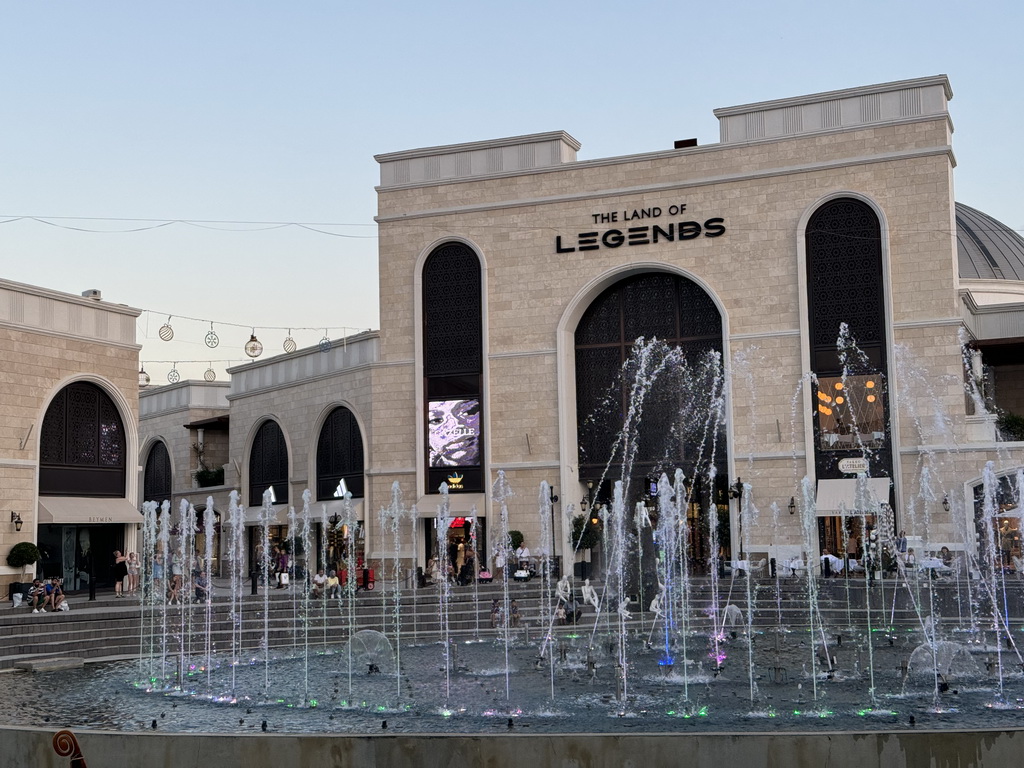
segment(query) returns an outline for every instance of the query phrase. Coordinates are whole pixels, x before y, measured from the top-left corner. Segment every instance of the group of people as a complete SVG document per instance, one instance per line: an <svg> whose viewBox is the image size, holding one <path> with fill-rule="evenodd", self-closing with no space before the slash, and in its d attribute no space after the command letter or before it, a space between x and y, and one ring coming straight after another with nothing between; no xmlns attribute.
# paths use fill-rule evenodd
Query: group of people
<svg viewBox="0 0 1024 768"><path fill-rule="evenodd" d="M119 550L114 550L114 564L113 573L115 581L115 597L123 598L127 595L134 595L138 591L140 584L141 563L136 552L131 552L124 554Z"/></svg>
<svg viewBox="0 0 1024 768"><path fill-rule="evenodd" d="M312 579L311 597L318 599L321 598L339 598L341 594L341 583L336 570L333 569L329 571L329 575L325 575L324 569L319 569Z"/></svg>
<svg viewBox="0 0 1024 768"><path fill-rule="evenodd" d="M62 586L63 579L55 577L46 580L35 578L28 592L28 604L32 609L32 614L46 613L48 608L54 612L62 610L61 605L65 603L65 597Z"/></svg>

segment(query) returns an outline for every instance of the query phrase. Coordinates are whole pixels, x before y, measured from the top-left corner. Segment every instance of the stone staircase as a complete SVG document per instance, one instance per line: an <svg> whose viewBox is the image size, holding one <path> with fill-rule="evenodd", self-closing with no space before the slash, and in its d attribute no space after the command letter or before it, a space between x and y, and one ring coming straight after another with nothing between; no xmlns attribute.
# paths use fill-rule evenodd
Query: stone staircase
<svg viewBox="0 0 1024 768"><path fill-rule="evenodd" d="M108 593L89 603L84 595L70 595L71 611L35 615L27 609L0 608L0 669L10 668L18 660L75 657L91 660L132 656L152 650L152 637L163 637L165 622L169 653L177 653L183 636L194 652L202 652L208 637L213 649L224 651L236 644L248 649L261 648L265 637L272 648L288 648L308 635L311 644L339 644L349 635L348 602L304 600L292 588L251 596L246 586L236 623L230 598L218 593L211 603L209 626L206 606L142 606L137 599L115 599ZM911 590L889 579L867 590L864 580L818 579L817 613L824 628L844 626L919 626L923 616L938 615L946 621L965 621L966 606L972 605L991 622L988 600L971 594L966 582L920 582ZM765 630L783 624L791 630L807 629L810 614L806 581L763 579L726 578L717 583L717 602L709 578L694 578L690 591L689 628L695 632L710 631L713 619L722 626L726 605L736 606L734 627L741 630L747 621L748 588L754 628ZM452 587L447 628L452 637L497 637L503 630L490 628L491 601L504 599L501 584L480 584L475 593L472 587ZM401 591L401 634L404 641L428 642L442 637L436 589ZM354 628L379 630L391 636L395 634L394 595L378 582L376 591L360 591L355 599ZM548 622L542 618L542 583L509 583L509 597L517 601L523 619L514 631L518 637L536 636ZM1024 618L1024 582L1012 581L996 598L1006 601L1010 618ZM650 628L656 615L642 611L639 596L629 605L631 629ZM568 631L590 632L597 614L587 605L579 626ZM649 604L653 595L644 595L643 603Z"/></svg>

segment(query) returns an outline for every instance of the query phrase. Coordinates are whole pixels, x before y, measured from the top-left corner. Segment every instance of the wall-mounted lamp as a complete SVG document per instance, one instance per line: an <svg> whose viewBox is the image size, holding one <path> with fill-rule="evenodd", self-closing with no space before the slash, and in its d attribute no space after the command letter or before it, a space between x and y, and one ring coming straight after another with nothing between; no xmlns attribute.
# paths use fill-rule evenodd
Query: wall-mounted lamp
<svg viewBox="0 0 1024 768"><path fill-rule="evenodd" d="M947 493L943 498L942 502L942 506L944 511L949 512L951 508L951 504Z"/></svg>
<svg viewBox="0 0 1024 768"><path fill-rule="evenodd" d="M14 525L17 532L21 531L23 526L23 522L20 514L14 511L11 511L11 521Z"/></svg>
<svg viewBox="0 0 1024 768"><path fill-rule="evenodd" d="M555 493L554 488L549 486L550 500L553 505L558 503L559 499L558 495Z"/></svg>
<svg viewBox="0 0 1024 768"><path fill-rule="evenodd" d="M796 506L795 497L791 497L788 506L789 514L794 515L796 510Z"/></svg>
<svg viewBox="0 0 1024 768"><path fill-rule="evenodd" d="M336 513L331 515L328 519L328 521L332 529L335 529L340 521L340 516Z"/></svg>
<svg viewBox="0 0 1024 768"><path fill-rule="evenodd" d="M737 479L734 485L730 486L729 493L729 498L742 498L743 490L743 484L741 478L737 477Z"/></svg>

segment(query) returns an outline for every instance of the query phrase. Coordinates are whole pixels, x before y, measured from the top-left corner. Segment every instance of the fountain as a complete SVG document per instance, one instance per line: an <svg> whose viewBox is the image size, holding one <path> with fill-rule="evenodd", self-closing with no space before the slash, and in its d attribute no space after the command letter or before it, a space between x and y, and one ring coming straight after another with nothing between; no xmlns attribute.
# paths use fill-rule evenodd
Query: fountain
<svg viewBox="0 0 1024 768"><path fill-rule="evenodd" d="M606 569L599 583L575 581L566 573L553 585L549 520L561 513L561 530L570 530L574 507L555 509L548 484L539 487L541 578L522 585L501 577L497 583L455 587L444 576L429 590L403 584L401 556L404 529L413 537L418 514L404 507L397 484L378 518L391 550L379 593L356 595L355 521L349 496L335 529L347 532L347 578L337 598L310 599L309 572L296 571L286 595L272 594L269 528L273 515L271 488L260 511L261 548L251 576L262 585L258 598L244 596L244 512L233 492L227 518L229 594L169 606L158 581L155 552L170 553L164 579L181 579L180 595L192 597L196 573L212 569L212 514L203 517L206 548L200 562L193 562L197 511L186 501L174 515L167 504L146 503L143 526L145 581L138 660L69 673L58 697L49 697L29 678L9 677L12 700L35 703L23 710L31 718L42 708L67 725L141 731L158 722L162 731L339 733L362 734L387 728L389 732L493 733L496 728L530 727L533 734L725 731L846 732L949 726L952 711L958 728L1016 728L1024 705L1024 663L1016 643L1021 619L1020 588L1000 569L993 535L955 573L942 577L898 563L890 576L857 578L821 579L807 563L767 574L735 556L727 573L717 526L698 527L688 514L701 483L713 483L724 387L716 355L694 362L654 342L638 345L632 367L639 373L619 449L625 469L612 483L611 503L602 510ZM635 454L645 398L661 376L709 382L704 401L687 405L702 417L700 475L688 477L667 465L657 484L654 506L631 503L629 457ZM301 509L288 511L291 551L313 552L317 524L323 552L328 519L305 492ZM496 523L491 552L502 571L510 560L508 507L514 491L501 471L490 492ZM818 531L813 484L805 477L791 511L799 514L802 552L815 552ZM751 552L750 531L758 516L754 482L736 487L743 521L737 549ZM447 572L448 488L442 485L435 521L442 575ZM913 517L937 499L935 474L926 471L909 515L924 531L931 522ZM996 515L994 467L984 470L983 519ZM590 607L582 622L559 622L559 609L578 597ZM875 559L894 551L895 532L882 525L872 545ZM501 604L498 626L480 622L492 600ZM527 620L515 627L512 604L524 603ZM1018 498L1024 498L1024 476L1017 475ZM867 494L866 478L860 478L858 496ZM645 564L653 578L645 593Z"/></svg>

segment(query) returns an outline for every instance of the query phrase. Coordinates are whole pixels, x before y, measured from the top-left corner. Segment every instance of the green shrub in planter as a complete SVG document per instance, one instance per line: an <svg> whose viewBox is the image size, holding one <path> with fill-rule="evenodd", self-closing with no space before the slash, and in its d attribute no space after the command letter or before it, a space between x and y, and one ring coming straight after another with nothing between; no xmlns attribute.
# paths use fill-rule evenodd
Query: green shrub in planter
<svg viewBox="0 0 1024 768"><path fill-rule="evenodd" d="M15 568L23 568L38 562L41 558L41 554L37 546L30 542L20 542L14 546L8 554L6 559L8 566Z"/></svg>
<svg viewBox="0 0 1024 768"><path fill-rule="evenodd" d="M224 485L224 467L214 469L205 469L197 471L195 475L197 484L201 488L219 486Z"/></svg>

